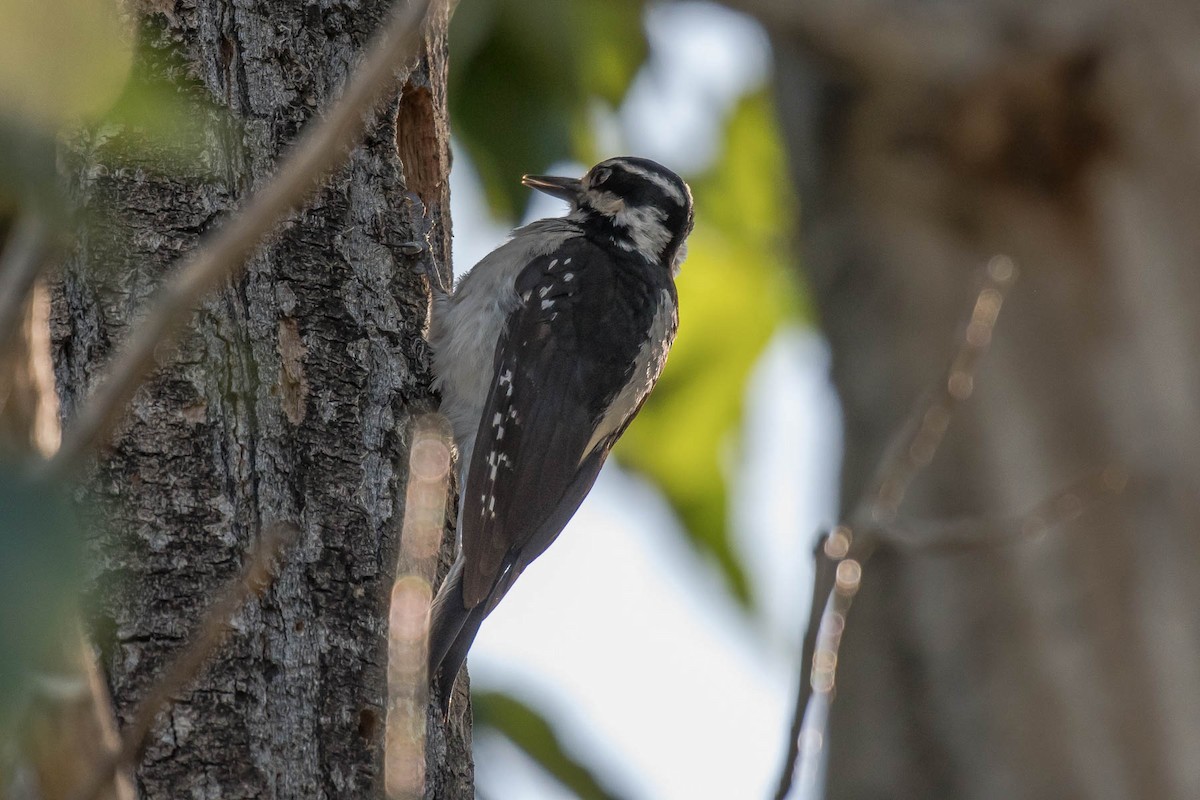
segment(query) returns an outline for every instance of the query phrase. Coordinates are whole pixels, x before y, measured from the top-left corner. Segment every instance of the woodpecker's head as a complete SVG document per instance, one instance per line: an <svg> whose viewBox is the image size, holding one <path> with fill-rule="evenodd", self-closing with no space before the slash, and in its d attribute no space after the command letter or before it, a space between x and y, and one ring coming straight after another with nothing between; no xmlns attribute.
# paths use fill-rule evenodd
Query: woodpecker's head
<svg viewBox="0 0 1200 800"><path fill-rule="evenodd" d="M686 253L686 239L693 226L693 204L689 187L678 175L654 161L633 157L616 157L597 164L581 179L547 176L524 176L523 184L567 201L572 205L570 217L625 251L636 252L652 262L660 263L677 273Z"/></svg>

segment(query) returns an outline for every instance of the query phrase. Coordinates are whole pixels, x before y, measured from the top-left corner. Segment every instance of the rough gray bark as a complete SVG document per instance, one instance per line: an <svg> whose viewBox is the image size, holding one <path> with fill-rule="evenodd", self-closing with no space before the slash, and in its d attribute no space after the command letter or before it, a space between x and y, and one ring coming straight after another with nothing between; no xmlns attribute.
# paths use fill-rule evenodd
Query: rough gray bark
<svg viewBox="0 0 1200 800"><path fill-rule="evenodd" d="M235 635L156 729L137 776L141 797L328 798L381 796L388 601L403 511L408 421L432 404L423 334L429 302L408 243L428 236L439 264L448 258L448 135L444 100L446 11L430 21L424 55L341 171L249 261L244 271L205 302L177 347L142 389L84 485L98 525L89 544L98 571L93 622L120 717L126 714L184 640L217 589L236 572L248 545L272 522L293 522L302 531L273 586L235 618ZM167 84L195 102L192 134L202 153L201 163L170 147L130 148L145 132L116 121L78 138L64 158L72 190L88 219L58 287L52 321L57 376L67 421L171 264L272 171L281 152L341 88L390 4L196 0L170 4L142 3L139 79ZM458 718L430 764L430 795L449 798L472 797L468 722Z"/></svg>
<svg viewBox="0 0 1200 800"><path fill-rule="evenodd" d="M1131 473L1129 490L1039 540L952 556L881 551L867 564L842 643L828 745L829 798L1187 798L1200 796L1200 628L1194 618L1199 605L1200 437L1195 400L1200 394L1200 226L1200 121L1195 112L1200 89L1189 57L1200 29L1187 3L1012 3L996 0L960 5L854 3L768 6L747 0L770 23L776 48L781 115L802 197L805 268L833 354L833 377L845 409L844 509L860 497L889 437L946 363L974 293L979 268L996 252L1011 255L1022 269L970 402L953 422L943 450L914 488L907 515L940 519L1020 512L1087 470L1115 461Z"/></svg>

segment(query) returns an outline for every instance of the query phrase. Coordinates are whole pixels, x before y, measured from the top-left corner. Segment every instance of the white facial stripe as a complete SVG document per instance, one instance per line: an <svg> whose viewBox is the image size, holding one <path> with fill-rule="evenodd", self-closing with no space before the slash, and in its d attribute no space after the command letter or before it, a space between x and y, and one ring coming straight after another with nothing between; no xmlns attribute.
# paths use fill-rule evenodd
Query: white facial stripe
<svg viewBox="0 0 1200 800"><path fill-rule="evenodd" d="M640 177L653 183L665 192L669 197L682 206L686 206L686 199L683 194L675 184L662 175L628 162L620 162L619 167L629 173Z"/></svg>
<svg viewBox="0 0 1200 800"><path fill-rule="evenodd" d="M594 210L606 216L616 216L624 209L625 205L624 200L614 193L606 190L589 190L589 203Z"/></svg>
<svg viewBox="0 0 1200 800"><path fill-rule="evenodd" d="M638 251L657 260L671 240L671 233L663 223L665 215L662 210L654 207L642 206L630 207L626 206L614 216L614 223L625 230Z"/></svg>

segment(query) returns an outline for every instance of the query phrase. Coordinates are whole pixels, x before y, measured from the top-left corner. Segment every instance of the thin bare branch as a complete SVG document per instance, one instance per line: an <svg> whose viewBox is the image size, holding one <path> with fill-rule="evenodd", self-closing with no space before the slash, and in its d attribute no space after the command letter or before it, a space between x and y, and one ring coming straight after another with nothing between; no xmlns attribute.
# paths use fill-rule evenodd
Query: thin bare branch
<svg viewBox="0 0 1200 800"><path fill-rule="evenodd" d="M322 119L309 124L297 145L285 156L275 177L222 225L211 239L187 257L159 292L146 317L129 338L98 387L71 424L56 455L38 472L44 477L60 478L76 468L83 457L107 432L154 364L156 351L191 318L196 302L242 264L265 235L288 213L318 188L323 178L347 159L351 147L357 142L376 104L396 85L396 74L418 54L421 24L432 0L410 0L396 3L387 24L374 39L360 68L356 70L344 93Z"/></svg>
<svg viewBox="0 0 1200 800"><path fill-rule="evenodd" d="M988 264L984 274L984 283L977 296L961 341L942 382L915 406L907 421L886 449L873 481L851 516L851 527L867 529L893 521L912 482L935 456L955 410L972 395L978 367L990 344L994 327L1007 293L1017 278L1017 269L1012 260L1004 256L995 256Z"/></svg>
<svg viewBox="0 0 1200 800"><path fill-rule="evenodd" d="M799 757L801 736L809 702L812 696L812 668L821 621L827 610L828 599L834 587L836 563L826 555L826 548L832 537L842 535L836 530L820 536L813 551L814 567L814 579L809 616L803 638L801 658L795 703L789 733L788 745L774 800L784 800L791 791Z"/></svg>
<svg viewBox="0 0 1200 800"><path fill-rule="evenodd" d="M1035 537L1076 518L1103 497L1122 493L1128 477L1122 468L1111 465L1084 475L1048 497L1024 514L1003 520L968 520L949 523L918 523L903 528L894 525L869 531L852 547L848 529L839 527L822 540L814 555L817 563L817 578L814 584L814 609L819 598L825 598L819 623L815 625L812 613L805 636L801 678L801 690L791 725L788 756L775 799L784 800L791 790L809 701L814 691L833 692L841 638L853 599L861 585L864 563L879 546L894 548L897 552L943 554L1004 546ZM820 634L814 633L819 624Z"/></svg>
<svg viewBox="0 0 1200 800"><path fill-rule="evenodd" d="M73 795L73 800L94 800L101 788L108 783L119 766L133 763L140 755L150 731L159 714L171 704L176 696L199 672L210 657L226 638L232 617L253 597L260 596L276 578L275 562L284 550L297 537L294 525L280 523L271 526L263 533L249 554L242 571L218 596L188 640L183 650L153 684L148 693L137 706L130 722L122 732L120 748L96 767L92 779Z"/></svg>
<svg viewBox="0 0 1200 800"><path fill-rule="evenodd" d="M814 551L815 570L812 603L803 642L796 703L793 710L787 752L774 799L785 800L793 787L810 705L815 691L829 696L833 691L837 654L848 611L861 583L862 571L861 562L850 557L852 542L849 528L838 526L820 539Z"/></svg>
<svg viewBox="0 0 1200 800"><path fill-rule="evenodd" d="M0 256L0 347L13 336L22 318L26 301L41 270L50 242L50 226L45 216L35 211L25 211L18 219Z"/></svg>
<svg viewBox="0 0 1200 800"><path fill-rule="evenodd" d="M1104 497L1120 494L1124 490L1127 480L1126 471L1114 464L1085 474L1049 496L1025 513L1017 516L997 519L970 519L947 522L905 520L902 524L894 524L881 529L875 535L903 552L951 553L998 547L1039 536L1052 529L1076 518Z"/></svg>

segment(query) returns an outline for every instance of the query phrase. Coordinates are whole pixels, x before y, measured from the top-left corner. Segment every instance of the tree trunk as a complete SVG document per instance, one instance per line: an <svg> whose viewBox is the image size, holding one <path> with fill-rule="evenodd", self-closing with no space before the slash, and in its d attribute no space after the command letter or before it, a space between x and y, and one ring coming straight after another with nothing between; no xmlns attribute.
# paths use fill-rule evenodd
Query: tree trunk
<svg viewBox="0 0 1200 800"><path fill-rule="evenodd" d="M248 546L273 522L294 523L300 532L272 586L235 617L233 635L155 729L136 777L142 798L333 798L381 796L386 691L387 611L403 514L409 420L433 404L424 338L429 296L407 243L429 237L438 264L449 258L448 137L445 104L447 10L435 3L422 56L341 170L222 288L206 299L175 349L140 391L85 483L84 501L95 524L89 545L96 569L93 625L120 718L126 717L188 635L219 587L238 572ZM66 425L174 262L273 173L281 152L340 91L390 4L381 0L311 4L257 0L140 3L138 81L186 96L194 106L183 143L163 143L132 124L109 123L72 143L65 159L69 182L87 220L56 291L52 322L56 369ZM430 763L429 794L449 798L472 797L468 720L458 717Z"/></svg>
<svg viewBox="0 0 1200 800"><path fill-rule="evenodd" d="M1200 219L1199 81L1191 59L1200 26L1187 4L1008 3L997 0L953 6L868 3L779 6L766 13L776 47L781 114L802 199L806 273L833 353L833 377L845 414L844 510L862 495L884 446L922 393L941 378L978 286L979 269L997 252L1013 257L1021 271L970 400L952 420L944 447L917 483L903 512L912 518L982 517L1023 512L1086 470L1119 463L1132 478L1121 496L1085 504L1079 517L1039 538L953 555L881 551L866 565L841 648L828 746L827 796L834 798L1200 798L1200 627L1194 619L1200 604L1200 437L1195 398L1200 396Z"/></svg>

